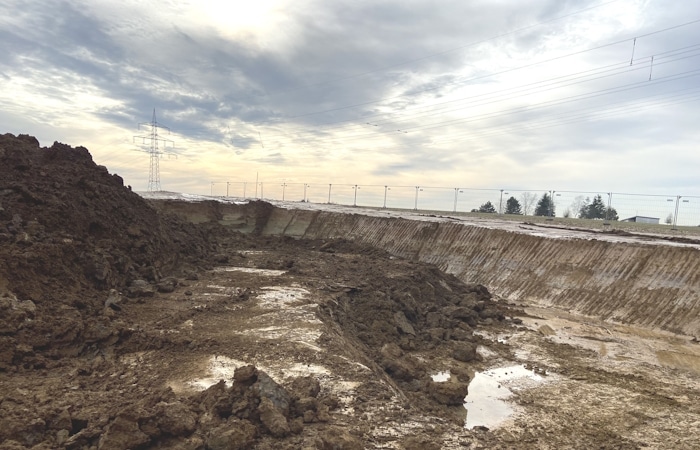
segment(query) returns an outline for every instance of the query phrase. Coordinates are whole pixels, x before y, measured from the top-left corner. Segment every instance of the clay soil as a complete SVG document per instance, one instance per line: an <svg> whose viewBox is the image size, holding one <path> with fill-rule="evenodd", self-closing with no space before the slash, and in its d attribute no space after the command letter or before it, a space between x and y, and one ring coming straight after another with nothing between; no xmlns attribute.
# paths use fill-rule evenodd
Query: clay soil
<svg viewBox="0 0 700 450"><path fill-rule="evenodd" d="M212 222L191 224L140 197L107 169L95 164L87 150L57 143L44 149L31 136L0 135L0 449L132 449L165 448L187 449L536 448L700 448L700 418L697 344L681 337L622 327L498 300L483 286L466 284L430 265L406 260L343 240L309 241L259 235L263 223L246 236ZM500 425L466 428L463 401L477 372L517 364L537 375L537 383L510 386L515 414ZM249 203L263 220L272 206L263 202ZM437 372L450 372L446 382L432 380Z"/></svg>

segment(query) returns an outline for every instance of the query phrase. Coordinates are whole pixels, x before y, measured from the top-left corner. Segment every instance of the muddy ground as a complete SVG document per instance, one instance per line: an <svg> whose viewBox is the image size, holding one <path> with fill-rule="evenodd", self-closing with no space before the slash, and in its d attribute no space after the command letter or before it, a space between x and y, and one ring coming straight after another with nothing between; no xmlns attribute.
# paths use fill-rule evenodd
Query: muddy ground
<svg viewBox="0 0 700 450"><path fill-rule="evenodd" d="M429 265L405 260L345 241L307 241L237 233L212 223L188 224L139 197L103 167L95 165L86 149L57 144L43 149L31 136L0 135L0 448L136 449L149 448L212 449L260 448L356 449L365 448L700 448L699 346L684 337L621 326L500 301L483 286L465 284ZM473 396L479 374L498 367L518 367L529 374L521 379L506 379L496 388L513 393L504 401L514 412L500 424L465 427L465 419L479 416L476 407L463 406L465 394ZM271 205L255 201L249 206L265 212ZM433 375L448 372L447 382L434 381Z"/></svg>

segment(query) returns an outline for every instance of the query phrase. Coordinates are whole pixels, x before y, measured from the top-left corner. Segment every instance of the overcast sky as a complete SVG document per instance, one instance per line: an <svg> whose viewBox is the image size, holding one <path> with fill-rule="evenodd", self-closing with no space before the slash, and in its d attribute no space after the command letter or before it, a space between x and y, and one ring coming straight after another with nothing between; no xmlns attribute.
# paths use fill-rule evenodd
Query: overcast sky
<svg viewBox="0 0 700 450"><path fill-rule="evenodd" d="M149 157L137 136L148 132L137 124L150 121L155 107L158 122L171 129L159 131L175 144L159 162L163 190L209 194L212 182L263 181L277 187L282 183L408 185L542 190L547 189L700 195L700 0L481 0L296 0L292 1L4 0L0 5L0 132L34 134L46 147L56 141L88 147L94 159L138 190L148 189Z"/></svg>

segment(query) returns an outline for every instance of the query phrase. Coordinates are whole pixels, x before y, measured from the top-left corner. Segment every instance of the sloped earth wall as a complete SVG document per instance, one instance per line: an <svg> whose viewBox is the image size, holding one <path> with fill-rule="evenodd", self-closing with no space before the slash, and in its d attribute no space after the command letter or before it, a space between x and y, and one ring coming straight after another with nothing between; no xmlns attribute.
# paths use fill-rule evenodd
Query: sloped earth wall
<svg viewBox="0 0 700 450"><path fill-rule="evenodd" d="M213 218L242 231L262 230L264 234L318 239L343 238L380 248L398 256L431 263L467 282L486 285L495 294L511 301L564 308L577 313L694 336L700 336L700 243L680 243L643 236L620 239L599 233L582 233L580 238L556 238L483 227L437 218L423 217L421 221L322 211L292 210L277 207L271 210L248 209L247 205L218 204ZM195 209L191 206L180 211L191 215ZM168 209L177 210L177 202L170 202Z"/></svg>

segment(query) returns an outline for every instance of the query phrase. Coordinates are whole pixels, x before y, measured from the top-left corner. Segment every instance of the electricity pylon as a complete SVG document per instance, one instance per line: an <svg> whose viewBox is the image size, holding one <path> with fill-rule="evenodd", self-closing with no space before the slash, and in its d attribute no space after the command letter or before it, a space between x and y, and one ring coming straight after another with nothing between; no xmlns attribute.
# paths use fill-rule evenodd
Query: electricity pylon
<svg viewBox="0 0 700 450"><path fill-rule="evenodd" d="M163 153L159 148L159 143L163 143L163 148L167 147L168 143L174 145L174 141L168 139L164 139L159 136L158 128L167 130L169 135L170 129L158 123L156 119L156 113L154 108L153 112L152 121L139 124L139 130L143 127L149 131L148 135L134 136L134 140L141 139L144 146L148 140L150 143L150 149L146 151L150 154L150 162L148 186L148 192L161 191L159 167L159 159Z"/></svg>

